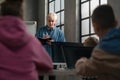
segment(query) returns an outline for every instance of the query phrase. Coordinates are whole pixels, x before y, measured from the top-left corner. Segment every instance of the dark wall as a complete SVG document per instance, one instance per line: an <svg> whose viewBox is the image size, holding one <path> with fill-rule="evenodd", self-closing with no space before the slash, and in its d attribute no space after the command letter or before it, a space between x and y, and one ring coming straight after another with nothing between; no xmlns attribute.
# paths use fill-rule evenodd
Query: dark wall
<svg viewBox="0 0 120 80"><path fill-rule="evenodd" d="M112 6L115 13L115 15L119 25L120 27L120 14L119 16L120 12L120 0L108 0L108 4L110 4Z"/></svg>
<svg viewBox="0 0 120 80"><path fill-rule="evenodd" d="M45 25L45 20L46 22L45 18L47 11L47 5L46 7L47 3L46 5L47 1L46 3L47 0L25 0L25 20L28 21L37 21L37 27L41 27L41 26Z"/></svg>
<svg viewBox="0 0 120 80"><path fill-rule="evenodd" d="M39 6L38 1L40 0L25 0L25 20L30 21L38 21L38 4Z"/></svg>

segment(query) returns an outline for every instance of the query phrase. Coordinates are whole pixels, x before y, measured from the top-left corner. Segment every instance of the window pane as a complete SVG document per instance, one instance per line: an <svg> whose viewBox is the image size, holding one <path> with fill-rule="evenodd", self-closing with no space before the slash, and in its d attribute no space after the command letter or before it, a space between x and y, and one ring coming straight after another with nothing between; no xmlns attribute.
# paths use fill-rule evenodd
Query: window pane
<svg viewBox="0 0 120 80"><path fill-rule="evenodd" d="M63 33L64 31L64 26L61 26Z"/></svg>
<svg viewBox="0 0 120 80"><path fill-rule="evenodd" d="M49 5L49 12L54 12L54 2L51 2Z"/></svg>
<svg viewBox="0 0 120 80"><path fill-rule="evenodd" d="M81 10L82 18L89 17L89 2L87 2L81 5Z"/></svg>
<svg viewBox="0 0 120 80"><path fill-rule="evenodd" d="M64 11L62 11L61 14L61 24L64 24Z"/></svg>
<svg viewBox="0 0 120 80"><path fill-rule="evenodd" d="M86 0L81 0L81 2L88 1Z"/></svg>
<svg viewBox="0 0 120 80"><path fill-rule="evenodd" d="M91 33L94 33L94 29L91 21Z"/></svg>
<svg viewBox="0 0 120 80"><path fill-rule="evenodd" d="M60 25L60 13L57 13L57 20L56 25Z"/></svg>
<svg viewBox="0 0 120 80"><path fill-rule="evenodd" d="M82 23L82 35L89 34L89 19L85 19L87 20L83 20Z"/></svg>
<svg viewBox="0 0 120 80"><path fill-rule="evenodd" d="M49 0L49 2L51 1L53 0Z"/></svg>
<svg viewBox="0 0 120 80"><path fill-rule="evenodd" d="M91 9L91 14L92 14L94 9L99 5L99 0L91 0L91 7L90 5Z"/></svg>
<svg viewBox="0 0 120 80"><path fill-rule="evenodd" d="M60 0L55 0L55 12L59 11L60 9Z"/></svg>
<svg viewBox="0 0 120 80"><path fill-rule="evenodd" d="M61 0L61 9L64 9L64 0Z"/></svg>
<svg viewBox="0 0 120 80"><path fill-rule="evenodd" d="M107 4L107 0L101 0L101 4Z"/></svg>

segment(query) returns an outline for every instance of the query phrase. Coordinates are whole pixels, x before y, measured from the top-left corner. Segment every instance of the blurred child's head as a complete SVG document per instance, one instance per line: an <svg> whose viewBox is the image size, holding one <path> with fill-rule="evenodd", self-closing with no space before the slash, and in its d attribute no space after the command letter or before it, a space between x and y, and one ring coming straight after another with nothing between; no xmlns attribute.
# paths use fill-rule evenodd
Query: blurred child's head
<svg viewBox="0 0 120 80"><path fill-rule="evenodd" d="M23 1L25 0L5 0L0 4L1 6L1 15L4 16L16 16L21 18L22 20L23 18Z"/></svg>
<svg viewBox="0 0 120 80"><path fill-rule="evenodd" d="M88 37L83 43L84 46L87 47L95 47L98 43L99 42L97 38L93 37Z"/></svg>

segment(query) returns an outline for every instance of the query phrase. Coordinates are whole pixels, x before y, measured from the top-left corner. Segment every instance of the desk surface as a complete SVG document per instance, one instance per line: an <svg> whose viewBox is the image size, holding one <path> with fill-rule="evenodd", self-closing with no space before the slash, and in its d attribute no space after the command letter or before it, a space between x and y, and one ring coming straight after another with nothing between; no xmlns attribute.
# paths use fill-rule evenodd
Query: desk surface
<svg viewBox="0 0 120 80"><path fill-rule="evenodd" d="M82 79L88 80L86 79L92 80L96 80L97 77L95 76L85 76L77 75L75 70L73 69L74 70L70 70L64 69L66 70L54 70L50 72L46 73L41 73L38 75L47 76L57 76L55 77L60 76L66 76L71 78L72 77L74 79L70 79L71 80L75 79L76 80L84 80ZM68 80L70 80L68 79L66 79ZM74 76L75 77L73 77L73 76Z"/></svg>
<svg viewBox="0 0 120 80"><path fill-rule="evenodd" d="M40 75L49 75L62 76L66 76L73 75L77 75L75 71L76 70L67 70L63 69L65 70L54 70L50 72L46 73L40 73Z"/></svg>

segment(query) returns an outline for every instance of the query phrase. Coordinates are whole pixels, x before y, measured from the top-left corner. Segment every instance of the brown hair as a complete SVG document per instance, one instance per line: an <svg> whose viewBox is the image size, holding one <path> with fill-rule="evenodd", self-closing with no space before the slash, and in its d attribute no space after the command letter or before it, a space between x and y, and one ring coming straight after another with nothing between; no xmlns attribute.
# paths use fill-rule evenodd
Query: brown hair
<svg viewBox="0 0 120 80"><path fill-rule="evenodd" d="M1 4L1 15L4 16L8 15L20 17L22 20L23 18L23 1L25 0L6 0L2 3Z"/></svg>
<svg viewBox="0 0 120 80"><path fill-rule="evenodd" d="M95 47L98 43L99 42L97 38L93 37L89 37L86 39L85 40L83 43L84 46L87 47Z"/></svg>
<svg viewBox="0 0 120 80"><path fill-rule="evenodd" d="M93 12L92 17L92 21L98 24L102 29L106 29L115 27L115 17L112 7L109 5L101 5L97 7Z"/></svg>

